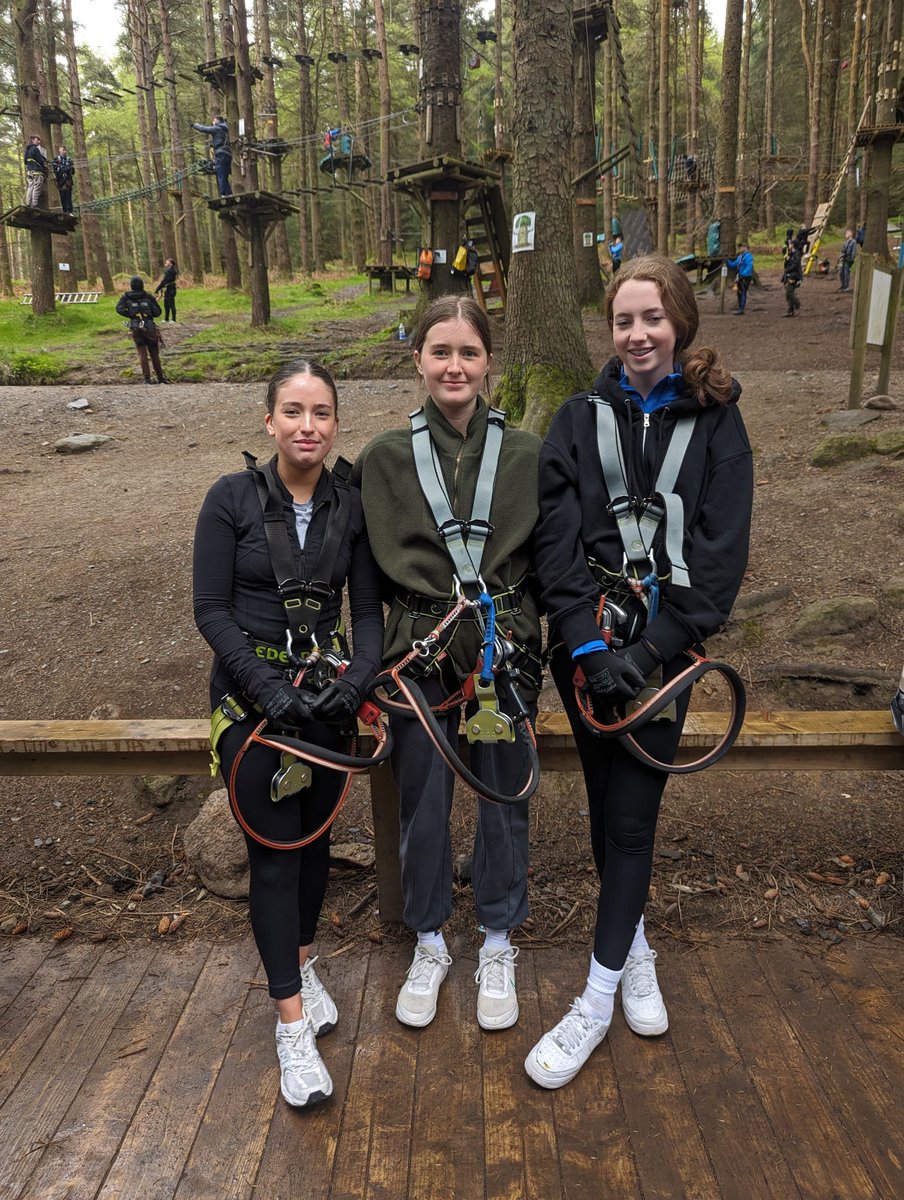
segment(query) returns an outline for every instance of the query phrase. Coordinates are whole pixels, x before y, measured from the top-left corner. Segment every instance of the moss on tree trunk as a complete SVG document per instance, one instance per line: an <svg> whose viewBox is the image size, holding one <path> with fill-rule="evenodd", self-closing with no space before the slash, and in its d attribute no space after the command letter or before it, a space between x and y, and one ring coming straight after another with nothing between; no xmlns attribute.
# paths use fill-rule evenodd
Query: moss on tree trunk
<svg viewBox="0 0 904 1200"><path fill-rule="evenodd" d="M593 374L576 370L568 370L545 364L522 364L508 368L494 390L493 402L506 410L512 419L519 422L521 428L544 436L555 413L568 396L591 387Z"/></svg>

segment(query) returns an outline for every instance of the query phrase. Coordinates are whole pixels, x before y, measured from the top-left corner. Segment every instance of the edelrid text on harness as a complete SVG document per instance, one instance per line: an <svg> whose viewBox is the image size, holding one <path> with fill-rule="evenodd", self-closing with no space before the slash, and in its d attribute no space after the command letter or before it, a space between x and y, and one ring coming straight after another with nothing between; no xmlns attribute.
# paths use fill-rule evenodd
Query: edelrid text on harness
<svg viewBox="0 0 904 1200"><path fill-rule="evenodd" d="M598 453L609 500L608 510L615 520L623 548L623 568L620 576L591 561L603 589L597 616L603 642L608 648L620 623L621 645L637 640L647 620L653 620L658 612L660 580L653 551L654 538L665 520L665 550L670 570L666 577L673 585L690 587L690 576L684 557L684 505L675 487L696 423L696 413L677 419L651 495L639 501L629 486L617 421L611 404L594 392L587 397L595 407ZM747 701L741 678L729 664L707 660L689 649L690 666L663 687L659 670L659 685L644 688L623 717L614 712L612 722L599 722L586 694L584 672L579 665L575 673L575 695L585 725L603 737L618 737L629 752L647 765L670 773L685 774L709 767L728 751L741 729ZM712 670L724 676L731 692L732 706L727 732L713 750L691 763L678 765L663 763L651 757L632 736L648 722L658 719L676 720L675 698ZM607 593L609 586L617 586L622 579L642 603L647 615L633 621Z"/></svg>
<svg viewBox="0 0 904 1200"><path fill-rule="evenodd" d="M404 703L375 694L375 702L386 711L412 708L450 768L483 798L503 803L525 799L535 791L540 778L535 743L526 708L517 691L513 643L496 634L496 607L480 573L486 541L494 530L489 520L505 424L505 413L489 408L487 429L470 517L467 521L454 515L423 407L410 414L413 453L420 486L435 521L437 532L453 563L455 597L445 615L427 637L416 640L406 658L374 681L373 690L390 686L404 697ZM402 673L416 663L422 674L442 660L445 632L466 614L474 616L484 631L479 662L459 691L435 708L440 713L476 700L477 708L466 720L466 738L471 743L515 742L520 734L531 762L527 784L514 796L494 791L472 774L446 740L421 689ZM495 683L497 677L503 678L517 715L513 718L500 710Z"/></svg>

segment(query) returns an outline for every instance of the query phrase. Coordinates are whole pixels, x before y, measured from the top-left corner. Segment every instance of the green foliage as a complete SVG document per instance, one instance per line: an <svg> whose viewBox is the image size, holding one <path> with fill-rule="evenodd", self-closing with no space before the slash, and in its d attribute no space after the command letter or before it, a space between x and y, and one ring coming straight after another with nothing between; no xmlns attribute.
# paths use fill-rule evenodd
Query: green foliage
<svg viewBox="0 0 904 1200"><path fill-rule="evenodd" d="M0 385L47 384L56 382L63 372L62 364L54 357L45 353L27 351L23 352L7 352L0 349Z"/></svg>
<svg viewBox="0 0 904 1200"><path fill-rule="evenodd" d="M570 372L544 365L519 364L508 368L494 390L494 403L503 408L521 427L544 436L555 413L566 398L590 385L593 381L581 377L575 372Z"/></svg>

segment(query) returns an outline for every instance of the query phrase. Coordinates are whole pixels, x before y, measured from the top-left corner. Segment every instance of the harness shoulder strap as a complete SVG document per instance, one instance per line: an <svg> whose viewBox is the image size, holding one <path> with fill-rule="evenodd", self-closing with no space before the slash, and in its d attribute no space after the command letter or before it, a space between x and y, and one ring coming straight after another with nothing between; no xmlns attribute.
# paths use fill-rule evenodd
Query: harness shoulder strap
<svg viewBox="0 0 904 1200"><path fill-rule="evenodd" d="M412 446L418 478L422 491L436 523L436 527L453 562L457 576L462 584L478 585L482 559L486 541L492 531L489 520L505 426L505 414L500 410L489 408L487 429L470 519L462 520L453 514L435 447L431 438L424 408L409 413L412 435Z"/></svg>

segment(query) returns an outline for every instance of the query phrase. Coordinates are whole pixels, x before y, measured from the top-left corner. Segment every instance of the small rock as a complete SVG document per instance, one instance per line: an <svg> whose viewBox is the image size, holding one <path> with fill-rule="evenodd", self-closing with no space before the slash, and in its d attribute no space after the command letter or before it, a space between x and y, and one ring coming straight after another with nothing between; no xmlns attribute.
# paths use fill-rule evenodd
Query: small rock
<svg viewBox="0 0 904 1200"><path fill-rule="evenodd" d="M54 443L54 448L57 453L64 454L75 454L93 450L113 440L110 436L101 434L83 433L71 435Z"/></svg>
<svg viewBox="0 0 904 1200"><path fill-rule="evenodd" d="M877 435L873 440L873 448L877 454L898 458L904 457L904 430L889 430Z"/></svg>
<svg viewBox="0 0 904 1200"><path fill-rule="evenodd" d="M791 637L800 641L812 641L820 637L857 632L877 618L879 610L876 601L870 597L858 596L841 596L823 599L805 607L791 627Z"/></svg>
<svg viewBox="0 0 904 1200"><path fill-rule="evenodd" d="M861 407L865 409L887 410L896 410L898 406L890 395L884 394L879 394L870 397L863 402Z"/></svg>
<svg viewBox="0 0 904 1200"><path fill-rule="evenodd" d="M337 843L330 846L330 862L337 862L364 868L373 867L375 860L375 852L373 844L359 843Z"/></svg>
<svg viewBox="0 0 904 1200"><path fill-rule="evenodd" d="M90 405L88 400L84 398L77 398L67 403L67 409L81 411L89 409Z"/></svg>
<svg viewBox="0 0 904 1200"><path fill-rule="evenodd" d="M470 855L464 854L459 854L454 861L454 870L458 879L463 882L469 882L472 877L472 860Z"/></svg>
<svg viewBox="0 0 904 1200"><path fill-rule="evenodd" d="M810 935L812 932L812 924L808 918L794 917L794 923L803 935Z"/></svg>
<svg viewBox="0 0 904 1200"><path fill-rule="evenodd" d="M888 603L899 607L904 601L904 574L898 574L889 576L881 581L879 587L882 598Z"/></svg>
<svg viewBox="0 0 904 1200"><path fill-rule="evenodd" d="M837 432L850 432L872 421L879 419L881 413L874 411L865 411L861 409L846 409L828 413L821 419L823 425Z"/></svg>
<svg viewBox="0 0 904 1200"><path fill-rule="evenodd" d="M831 467L866 457L873 452L873 440L857 433L845 433L831 436L819 444L811 459L811 465L818 467Z"/></svg>
<svg viewBox="0 0 904 1200"><path fill-rule="evenodd" d="M17 918L11 917L0 922L0 933L5 934L12 934L18 923Z"/></svg>

